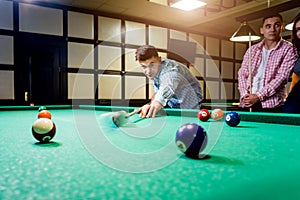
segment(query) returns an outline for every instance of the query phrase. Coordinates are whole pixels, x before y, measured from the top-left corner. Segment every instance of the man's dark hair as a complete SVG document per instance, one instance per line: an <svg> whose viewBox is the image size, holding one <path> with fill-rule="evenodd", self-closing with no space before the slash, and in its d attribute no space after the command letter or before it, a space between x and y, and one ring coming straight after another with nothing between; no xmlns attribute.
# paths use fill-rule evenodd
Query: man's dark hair
<svg viewBox="0 0 300 200"><path fill-rule="evenodd" d="M158 56L158 52L156 48L154 46L148 45L144 45L140 47L136 50L135 57L136 61L144 61L153 57L153 56L156 57Z"/></svg>
<svg viewBox="0 0 300 200"><path fill-rule="evenodd" d="M283 23L283 19L282 15L281 15L278 13L273 13L275 14L271 14L267 16L265 16L262 20L262 26L264 24L265 20L271 18L276 17L280 18L281 22L282 23Z"/></svg>

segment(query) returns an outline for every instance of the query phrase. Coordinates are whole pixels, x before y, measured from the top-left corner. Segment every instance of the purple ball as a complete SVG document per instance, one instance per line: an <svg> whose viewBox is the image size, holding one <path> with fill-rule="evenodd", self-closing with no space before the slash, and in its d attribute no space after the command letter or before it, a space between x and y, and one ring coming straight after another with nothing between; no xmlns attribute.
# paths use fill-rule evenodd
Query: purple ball
<svg viewBox="0 0 300 200"><path fill-rule="evenodd" d="M180 151L182 151L188 157L195 158L199 157L199 153L203 151L206 146L207 142L207 136L206 132L202 127L197 124L193 123L188 123L183 125L177 130L176 135L176 144Z"/></svg>

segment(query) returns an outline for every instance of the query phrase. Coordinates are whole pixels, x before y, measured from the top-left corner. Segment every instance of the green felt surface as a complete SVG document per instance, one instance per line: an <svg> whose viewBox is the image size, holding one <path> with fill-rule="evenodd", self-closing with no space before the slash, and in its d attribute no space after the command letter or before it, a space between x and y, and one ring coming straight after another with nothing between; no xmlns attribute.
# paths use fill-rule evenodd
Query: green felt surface
<svg viewBox="0 0 300 200"><path fill-rule="evenodd" d="M31 126L37 116L37 110L13 110L0 112L0 149L1 153L0 168L0 199L206 199L210 200L229 199L300 199L299 185L300 173L300 126L282 124L242 121L238 127L230 127L223 123L214 121L202 122L192 116L193 111L183 117L177 111L169 112L167 116L162 116L151 119L139 119L137 115L130 118L130 122L126 126L119 128L114 127L109 118L112 108L108 107L97 107L81 106L85 109L54 109L50 110L57 128L57 132L52 143L42 145L37 143L31 134ZM209 156L201 160L187 159L175 146L175 133L179 126L189 122L197 123L204 127L208 135L208 145L205 151ZM274 114L268 117L276 118ZM112 110L124 109L119 107Z"/></svg>

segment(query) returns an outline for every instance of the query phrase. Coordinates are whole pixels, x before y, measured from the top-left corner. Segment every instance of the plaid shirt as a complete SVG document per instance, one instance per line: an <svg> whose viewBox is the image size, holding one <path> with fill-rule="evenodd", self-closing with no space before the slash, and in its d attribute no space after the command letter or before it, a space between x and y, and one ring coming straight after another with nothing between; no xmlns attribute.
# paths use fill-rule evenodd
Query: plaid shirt
<svg viewBox="0 0 300 200"><path fill-rule="evenodd" d="M154 89L156 94L154 100L160 102L163 106L167 105L172 108L195 109L199 109L201 105L202 97L202 90L200 85L198 81L193 74L189 71L187 67L175 61L163 58L161 63L159 72L154 79L153 82Z"/></svg>
<svg viewBox="0 0 300 200"><path fill-rule="evenodd" d="M286 90L285 86L288 81L289 76L292 69L297 58L297 51L295 47L289 42L281 39L276 46L276 47L272 49L269 55L268 60L266 64L266 69L264 73L263 88L256 93L261 102L263 108L274 108L279 106L283 104L286 96ZM245 95L250 93L249 66L249 48L245 54L243 60L242 65L238 73L239 88L241 100ZM262 60L262 51L264 44L264 39L260 42L252 46L251 56L252 70L252 79L257 73L259 67ZM243 101L240 101L242 107L244 107Z"/></svg>

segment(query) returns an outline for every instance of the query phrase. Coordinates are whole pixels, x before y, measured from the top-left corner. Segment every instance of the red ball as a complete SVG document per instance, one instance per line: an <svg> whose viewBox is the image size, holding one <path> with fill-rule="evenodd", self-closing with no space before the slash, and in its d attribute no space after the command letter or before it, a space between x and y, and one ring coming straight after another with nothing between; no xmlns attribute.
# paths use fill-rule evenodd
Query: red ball
<svg viewBox="0 0 300 200"><path fill-rule="evenodd" d="M51 119L52 117L51 113L50 112L46 110L43 110L38 113L38 118L46 118Z"/></svg>
<svg viewBox="0 0 300 200"><path fill-rule="evenodd" d="M201 109L198 113L198 118L202 121L207 121L210 117L210 112L206 109Z"/></svg>
<svg viewBox="0 0 300 200"><path fill-rule="evenodd" d="M36 139L42 143L47 143L54 137L56 132L56 128L55 124L51 119L45 118L40 118L36 120L32 126L32 133L35 139Z"/></svg>

